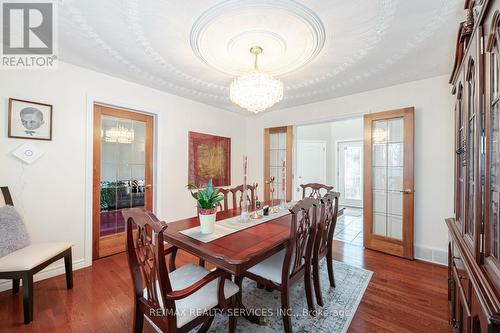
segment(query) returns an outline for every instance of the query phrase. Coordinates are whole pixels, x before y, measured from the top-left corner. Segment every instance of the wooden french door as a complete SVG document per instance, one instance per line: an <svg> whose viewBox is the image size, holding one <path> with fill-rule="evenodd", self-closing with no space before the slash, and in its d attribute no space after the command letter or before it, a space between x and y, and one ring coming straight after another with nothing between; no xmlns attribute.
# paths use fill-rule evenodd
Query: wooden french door
<svg viewBox="0 0 500 333"><path fill-rule="evenodd" d="M93 166L93 260L125 251L125 222L121 213L121 209L136 207L145 207L148 211L152 211L153 193L153 116L123 110L95 104L94 109Z"/></svg>
<svg viewBox="0 0 500 333"><path fill-rule="evenodd" d="M287 201L292 201L292 157L293 135L293 126L276 127L264 129L264 201L270 200L270 192L271 190L269 181L272 176L274 180L274 188L273 199L284 199Z"/></svg>
<svg viewBox="0 0 500 333"><path fill-rule="evenodd" d="M414 107L364 115L364 247L371 249L410 259L414 258L413 242L414 232Z"/></svg>

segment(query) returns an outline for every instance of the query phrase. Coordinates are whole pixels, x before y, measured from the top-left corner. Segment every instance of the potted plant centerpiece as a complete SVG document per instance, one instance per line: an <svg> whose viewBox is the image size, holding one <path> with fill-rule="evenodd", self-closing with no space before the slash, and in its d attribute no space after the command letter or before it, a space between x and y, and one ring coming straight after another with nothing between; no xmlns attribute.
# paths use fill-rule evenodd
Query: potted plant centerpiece
<svg viewBox="0 0 500 333"><path fill-rule="evenodd" d="M213 187L212 179L207 181L207 186L203 189L191 184L187 186L190 191L193 198L197 201L197 205L201 230L201 233L205 234L209 234L214 232L216 219L217 205L220 201L224 199L224 195L219 194L219 190Z"/></svg>

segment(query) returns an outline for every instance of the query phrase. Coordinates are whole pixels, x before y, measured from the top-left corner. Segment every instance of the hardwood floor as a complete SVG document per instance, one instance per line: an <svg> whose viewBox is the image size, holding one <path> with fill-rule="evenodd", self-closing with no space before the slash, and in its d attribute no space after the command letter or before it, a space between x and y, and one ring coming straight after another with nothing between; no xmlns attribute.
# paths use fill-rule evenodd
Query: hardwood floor
<svg viewBox="0 0 500 333"><path fill-rule="evenodd" d="M74 288L70 291L66 291L64 275L35 283L34 321L28 325L23 325L22 306L22 295L12 296L10 291L0 293L0 332L131 332L132 318L132 288L125 254L120 254L96 261L92 267L74 271ZM447 272L446 267L415 261L409 261L336 241L334 245L334 259L374 271L373 276L350 327L348 332L435 332L451 332L447 319ZM196 262L195 258L180 252L177 262L177 266L187 262ZM154 332L151 328L145 327L144 332Z"/></svg>

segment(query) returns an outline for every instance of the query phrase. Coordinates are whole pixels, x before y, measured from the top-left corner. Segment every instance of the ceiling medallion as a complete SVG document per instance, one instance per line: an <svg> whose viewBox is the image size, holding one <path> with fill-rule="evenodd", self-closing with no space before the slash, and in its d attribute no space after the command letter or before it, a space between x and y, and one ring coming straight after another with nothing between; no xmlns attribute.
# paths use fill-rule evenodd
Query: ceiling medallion
<svg viewBox="0 0 500 333"><path fill-rule="evenodd" d="M326 38L325 28L322 21L314 11L297 1L291 0L249 0L245 1L237 0L228 0L211 7L201 14L193 24L190 34L190 45L194 55L203 63L211 68L228 75L233 76L245 74L250 55L245 50L257 44L266 50L266 56L260 63L261 68L271 75L284 76L300 70L314 61L323 49Z"/></svg>
<svg viewBox="0 0 500 333"><path fill-rule="evenodd" d="M258 46L254 46L250 48L250 52L255 58L253 71L236 78L231 84L230 89L230 100L241 107L257 114L279 102L283 99L283 83L269 74L258 69L258 57L263 51L262 47Z"/></svg>

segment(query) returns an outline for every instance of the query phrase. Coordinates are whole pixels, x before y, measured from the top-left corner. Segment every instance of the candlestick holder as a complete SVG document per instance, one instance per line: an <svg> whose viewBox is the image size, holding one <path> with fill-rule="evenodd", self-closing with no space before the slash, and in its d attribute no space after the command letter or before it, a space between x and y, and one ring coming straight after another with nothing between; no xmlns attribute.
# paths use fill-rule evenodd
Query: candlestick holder
<svg viewBox="0 0 500 333"><path fill-rule="evenodd" d="M281 199L280 201L279 210L282 211L287 210L288 208L287 201L285 199Z"/></svg>
<svg viewBox="0 0 500 333"><path fill-rule="evenodd" d="M277 213L277 209L274 205L274 194L275 190L274 186L275 182L275 177L273 176L269 177L271 178L265 183L269 184L270 197L270 201L269 214L272 214Z"/></svg>
<svg viewBox="0 0 500 333"><path fill-rule="evenodd" d="M246 222L249 220L250 214L249 216L248 205L248 200L246 188L246 183L243 188L242 199L241 207L240 222Z"/></svg>
<svg viewBox="0 0 500 333"><path fill-rule="evenodd" d="M247 222L249 219L248 204L247 183L247 173L248 159L246 155L244 155L243 158L243 185L242 200L241 209L240 222Z"/></svg>

